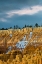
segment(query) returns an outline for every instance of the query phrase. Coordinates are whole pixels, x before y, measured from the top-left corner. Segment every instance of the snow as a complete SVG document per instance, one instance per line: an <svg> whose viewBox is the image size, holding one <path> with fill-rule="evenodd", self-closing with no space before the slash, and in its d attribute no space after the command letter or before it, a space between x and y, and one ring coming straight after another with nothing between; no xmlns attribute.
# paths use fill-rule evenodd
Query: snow
<svg viewBox="0 0 42 64"><path fill-rule="evenodd" d="M25 48L28 43L28 41L21 41L16 44L17 48Z"/></svg>

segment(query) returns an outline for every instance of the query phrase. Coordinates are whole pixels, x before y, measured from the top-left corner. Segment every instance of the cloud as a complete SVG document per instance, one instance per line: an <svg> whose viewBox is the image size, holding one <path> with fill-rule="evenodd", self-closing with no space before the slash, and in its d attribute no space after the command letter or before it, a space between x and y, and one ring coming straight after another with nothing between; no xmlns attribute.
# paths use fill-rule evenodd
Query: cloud
<svg viewBox="0 0 42 64"><path fill-rule="evenodd" d="M38 5L36 6L34 6L26 8L19 10L13 10L6 12L7 16L7 18L10 18L16 14L21 16L22 15L32 15L38 13L40 11L42 11L42 6Z"/></svg>
<svg viewBox="0 0 42 64"><path fill-rule="evenodd" d="M2 22L6 22L7 20L4 18L0 18L1 23Z"/></svg>
<svg viewBox="0 0 42 64"><path fill-rule="evenodd" d="M11 10L15 9L13 10L15 10L23 8L30 6L39 5L39 1L40 3L41 1L40 5L41 3L42 5L42 0L0 0L0 12L1 12L5 11L4 12Z"/></svg>

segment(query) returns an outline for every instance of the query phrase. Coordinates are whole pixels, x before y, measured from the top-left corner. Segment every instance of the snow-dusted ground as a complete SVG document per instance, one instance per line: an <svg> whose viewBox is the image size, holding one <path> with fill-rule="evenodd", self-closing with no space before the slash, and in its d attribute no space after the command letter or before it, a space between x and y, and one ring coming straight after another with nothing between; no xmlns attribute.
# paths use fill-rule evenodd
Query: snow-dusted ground
<svg viewBox="0 0 42 64"><path fill-rule="evenodd" d="M17 48L25 48L28 43L28 41L21 41L16 44Z"/></svg>
<svg viewBox="0 0 42 64"><path fill-rule="evenodd" d="M12 47L11 46L7 48L9 49L6 51L6 54L8 54L8 52L12 50Z"/></svg>
<svg viewBox="0 0 42 64"><path fill-rule="evenodd" d="M25 48L27 45L32 36L32 32L30 32L29 38L27 42L26 39L26 34L22 39L22 41L19 41L16 45L17 48ZM11 45L8 49L7 53L12 50L12 49ZM13 36L11 35L10 35L11 37Z"/></svg>
<svg viewBox="0 0 42 64"><path fill-rule="evenodd" d="M32 32L30 32L29 38L27 42L26 39L26 34L23 38L22 41L20 41L16 44L17 48L25 48L27 45L32 36Z"/></svg>

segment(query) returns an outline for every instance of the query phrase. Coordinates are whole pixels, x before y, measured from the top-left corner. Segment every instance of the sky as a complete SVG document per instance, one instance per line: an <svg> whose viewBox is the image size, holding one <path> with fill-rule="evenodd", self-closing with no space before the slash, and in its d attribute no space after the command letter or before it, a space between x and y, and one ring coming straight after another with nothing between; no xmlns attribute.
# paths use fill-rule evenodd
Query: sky
<svg viewBox="0 0 42 64"><path fill-rule="evenodd" d="M40 26L42 23L42 0L0 0L0 28L4 28L3 27L5 28L14 27L14 25L19 25L17 26L22 27L26 24L27 25L35 25L35 23L38 23Z"/></svg>

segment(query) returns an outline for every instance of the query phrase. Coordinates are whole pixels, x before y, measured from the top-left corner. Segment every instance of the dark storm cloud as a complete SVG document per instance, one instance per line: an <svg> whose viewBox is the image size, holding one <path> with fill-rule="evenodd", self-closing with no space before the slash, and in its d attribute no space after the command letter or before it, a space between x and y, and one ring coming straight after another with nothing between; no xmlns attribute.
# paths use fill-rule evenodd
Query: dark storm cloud
<svg viewBox="0 0 42 64"><path fill-rule="evenodd" d="M5 12L12 10L19 10L23 8L29 7L30 6L39 4L39 1L37 0L0 0L0 18L6 16Z"/></svg>
<svg viewBox="0 0 42 64"><path fill-rule="evenodd" d="M0 0L0 23L1 24L0 27L10 27L10 26L13 26L16 25L16 24L20 26L24 26L25 24L35 24L36 22L40 24L42 22L42 14L41 13L42 13L42 0ZM6 13L8 13L8 18L6 18L7 14ZM30 8L34 6L34 8ZM29 10L28 10L28 7L29 7ZM13 11L16 10L16 12ZM12 16L9 18L9 16ZM40 7L39 5L41 5ZM34 16L33 13L34 13ZM35 16L36 13L36 16ZM29 14L27 15L27 14ZM38 6L37 5L38 5ZM26 8L27 8L27 9ZM24 10L25 9L25 10ZM29 11L30 11L30 12ZM21 13L20 13L21 12ZM26 14L26 15L25 15ZM5 22L6 21L6 22ZM40 21L41 21L41 22ZM9 23L8 23L9 22Z"/></svg>
<svg viewBox="0 0 42 64"><path fill-rule="evenodd" d="M39 4L39 0L0 0L0 12L9 10L13 9L11 10L16 9L18 9L25 8L29 6L38 5Z"/></svg>

